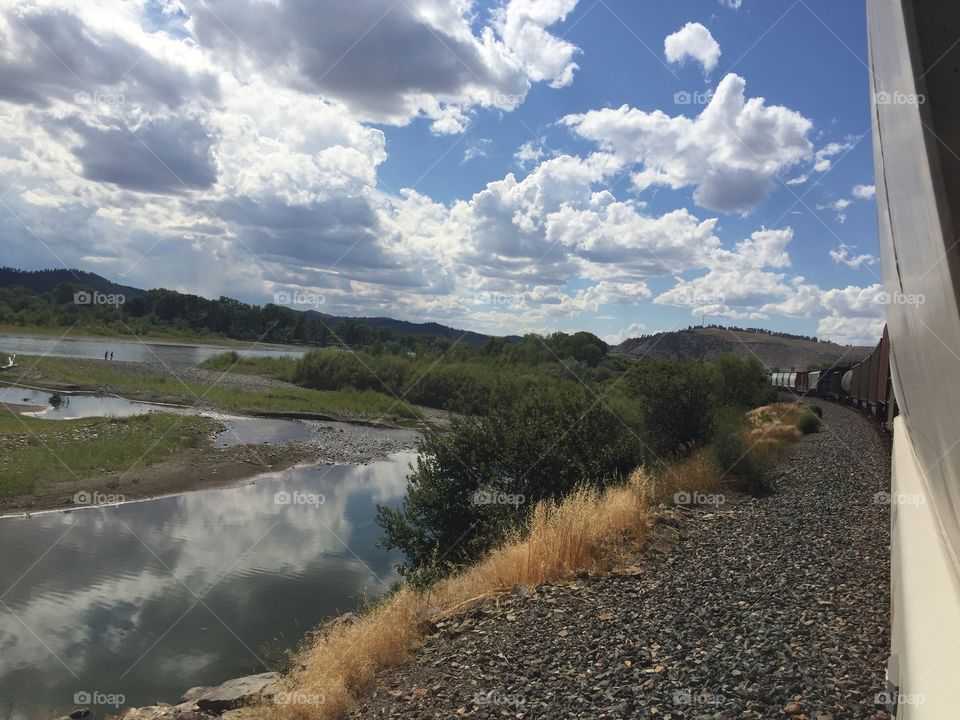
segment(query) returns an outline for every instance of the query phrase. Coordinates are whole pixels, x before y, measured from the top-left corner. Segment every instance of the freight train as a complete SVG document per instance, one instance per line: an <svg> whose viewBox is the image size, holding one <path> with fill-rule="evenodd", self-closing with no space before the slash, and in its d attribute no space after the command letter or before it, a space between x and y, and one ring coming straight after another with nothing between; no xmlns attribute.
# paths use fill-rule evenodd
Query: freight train
<svg viewBox="0 0 960 720"><path fill-rule="evenodd" d="M808 371L775 372L771 374L771 384L779 390L810 396L817 396L849 404L876 418L887 427L891 427L898 410L891 374L889 333L885 327L881 339L871 353L862 362L847 366L837 365L820 370Z"/></svg>

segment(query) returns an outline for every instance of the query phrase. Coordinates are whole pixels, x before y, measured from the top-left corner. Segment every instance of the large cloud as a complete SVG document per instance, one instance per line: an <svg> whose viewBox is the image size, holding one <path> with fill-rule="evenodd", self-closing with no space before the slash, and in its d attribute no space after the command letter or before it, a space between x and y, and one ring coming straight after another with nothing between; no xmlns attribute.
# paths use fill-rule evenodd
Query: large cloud
<svg viewBox="0 0 960 720"><path fill-rule="evenodd" d="M816 331L824 337L840 343L870 345L875 343L882 332L885 314L883 285L878 284L862 287L852 285L841 289L824 290L798 276L793 281L794 288L791 296L778 303L772 303L764 307L763 311L803 318L819 317Z"/></svg>
<svg viewBox="0 0 960 720"><path fill-rule="evenodd" d="M212 139L203 124L196 118L150 118L139 126L127 127L118 122L102 127L78 123L75 129L82 139L82 144L74 151L82 165L84 178L114 184L131 190L165 193L209 188L217 180L212 155Z"/></svg>
<svg viewBox="0 0 960 720"><path fill-rule="evenodd" d="M219 90L216 78L212 73L188 66L174 57L164 57L149 46L135 44L123 35L120 27L94 28L68 9L19 3L0 8L0 44L4 49L0 59L0 99L48 108L54 100L88 102L111 102L161 104L174 109L197 97L217 98Z"/></svg>
<svg viewBox="0 0 960 720"><path fill-rule="evenodd" d="M423 113L432 120L435 133L461 132L468 122L466 113L473 105L511 110L523 100L532 83L544 81L558 88L573 81L575 46L549 33L546 28L561 20L574 8L577 0L512 0L496 10L476 35L471 23L471 2L434 0L369 0L345 3L338 0L289 0L273 3L256 0L188 0L186 4L199 43L232 53L237 62L265 69L293 88L340 100L362 119L402 124Z"/></svg>
<svg viewBox="0 0 960 720"><path fill-rule="evenodd" d="M463 250L456 259L477 277L543 285L561 285L581 275L596 280L631 282L700 266L711 249L720 245L713 233L716 220L701 221L684 209L657 216L646 215L636 203L618 201L604 187L622 166L611 154L597 153L584 159L564 155L545 161L519 182L512 174L490 184L469 201L454 204L446 231L459 240Z"/></svg>
<svg viewBox="0 0 960 720"><path fill-rule="evenodd" d="M704 263L711 269L704 275L688 280L678 279L676 286L656 297L656 303L690 308L693 315L708 315L731 318L744 318L761 319L767 316L757 308L787 296L791 291L783 273L771 272L768 268L781 269L791 265L786 248L794 236L791 227L778 230L758 230L730 250L719 248L714 250Z"/></svg>
<svg viewBox="0 0 960 720"><path fill-rule="evenodd" d="M632 178L638 191L658 184L674 188L694 187L694 199L699 205L713 210L747 212L753 209L769 194L779 174L810 156L813 148L807 136L813 124L800 114L781 106L768 106L762 98L745 99L745 80L734 74L728 74L721 82L706 108L697 117L669 116L661 111L647 112L626 106L566 116L562 121L582 137L592 140L614 153L626 163L641 166Z"/></svg>

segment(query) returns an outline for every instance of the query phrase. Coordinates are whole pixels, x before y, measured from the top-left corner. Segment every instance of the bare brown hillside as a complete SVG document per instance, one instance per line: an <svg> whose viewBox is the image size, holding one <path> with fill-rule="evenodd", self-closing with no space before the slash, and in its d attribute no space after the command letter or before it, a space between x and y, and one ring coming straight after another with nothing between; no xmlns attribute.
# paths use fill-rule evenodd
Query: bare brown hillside
<svg viewBox="0 0 960 720"><path fill-rule="evenodd" d="M648 337L628 339L611 350L612 354L653 359L682 358L713 360L721 353L730 352L745 356L756 356L769 370L810 370L857 363L866 357L872 348L860 346L843 346L836 343L747 331L722 328L691 328L679 331L660 333Z"/></svg>

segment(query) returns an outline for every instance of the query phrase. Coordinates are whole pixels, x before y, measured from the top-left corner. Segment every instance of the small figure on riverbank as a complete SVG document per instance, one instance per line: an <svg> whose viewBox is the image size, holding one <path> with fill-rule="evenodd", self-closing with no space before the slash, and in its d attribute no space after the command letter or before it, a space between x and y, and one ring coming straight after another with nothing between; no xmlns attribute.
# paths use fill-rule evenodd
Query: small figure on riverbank
<svg viewBox="0 0 960 720"><path fill-rule="evenodd" d="M113 357L114 354L113 351L110 351L109 356L110 361L113 361L114 358Z"/></svg>
<svg viewBox="0 0 960 720"><path fill-rule="evenodd" d="M104 356L104 360L107 361L108 359L109 352L107 351L105 351Z"/></svg>

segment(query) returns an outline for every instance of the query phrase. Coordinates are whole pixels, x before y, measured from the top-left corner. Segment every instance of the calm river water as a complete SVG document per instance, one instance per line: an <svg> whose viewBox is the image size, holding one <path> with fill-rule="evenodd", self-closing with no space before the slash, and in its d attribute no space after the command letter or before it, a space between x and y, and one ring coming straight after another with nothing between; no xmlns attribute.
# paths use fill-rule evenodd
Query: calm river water
<svg viewBox="0 0 960 720"><path fill-rule="evenodd" d="M115 710L108 703L121 694L126 705L176 701L186 689L261 670L272 653L295 647L307 630L335 614L355 609L365 595L379 596L395 578L392 567L400 558L377 547L376 503L396 504L404 492L406 473L415 453L397 453L385 461L363 466L296 468L258 478L257 483L229 489L205 491L115 506L0 519L0 717L18 720L53 718L86 703L99 718ZM89 705L82 693L105 702Z"/></svg>
<svg viewBox="0 0 960 720"><path fill-rule="evenodd" d="M113 351L115 361L139 361L143 362L160 361L167 363L199 363L215 355L232 349L246 357L301 357L305 351L301 348L283 348L271 346L231 347L198 344L187 345L131 340L81 338L77 339L46 335L17 335L5 334L0 336L0 351L6 354L15 353L25 355L43 355L92 359L104 359L104 352ZM6 361L4 356L0 361Z"/></svg>

